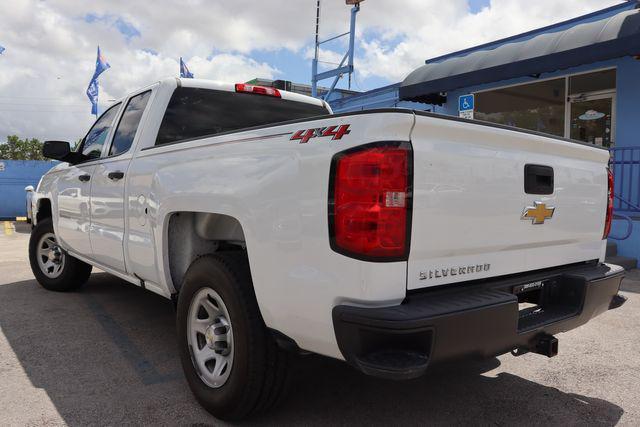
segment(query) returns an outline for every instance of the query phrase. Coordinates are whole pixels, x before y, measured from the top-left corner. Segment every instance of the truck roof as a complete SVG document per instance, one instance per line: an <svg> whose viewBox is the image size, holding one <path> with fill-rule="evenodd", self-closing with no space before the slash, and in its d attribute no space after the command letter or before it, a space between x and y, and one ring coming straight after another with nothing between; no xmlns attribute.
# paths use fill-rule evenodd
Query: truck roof
<svg viewBox="0 0 640 427"><path fill-rule="evenodd" d="M117 101L119 101L126 98L132 94L137 93L144 89L149 88L157 84L175 87L176 83L180 87L198 88L232 92L236 91L235 87L236 83L232 83L205 79L181 78L171 77L164 79L128 94ZM324 107L329 111L332 111L328 103L320 99L284 90L278 89L282 99Z"/></svg>

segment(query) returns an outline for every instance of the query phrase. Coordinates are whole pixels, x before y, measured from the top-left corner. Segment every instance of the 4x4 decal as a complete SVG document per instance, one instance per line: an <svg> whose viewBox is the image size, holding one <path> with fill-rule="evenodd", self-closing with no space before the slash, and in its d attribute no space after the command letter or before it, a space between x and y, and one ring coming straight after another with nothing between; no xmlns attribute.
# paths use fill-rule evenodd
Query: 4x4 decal
<svg viewBox="0 0 640 427"><path fill-rule="evenodd" d="M349 128L351 124L347 124L338 126L334 125L326 127L319 128L305 129L297 131L294 134L289 140L299 140L301 144L304 143L308 143L311 138L322 137L332 137L331 140L339 140L345 135L349 134L350 132Z"/></svg>

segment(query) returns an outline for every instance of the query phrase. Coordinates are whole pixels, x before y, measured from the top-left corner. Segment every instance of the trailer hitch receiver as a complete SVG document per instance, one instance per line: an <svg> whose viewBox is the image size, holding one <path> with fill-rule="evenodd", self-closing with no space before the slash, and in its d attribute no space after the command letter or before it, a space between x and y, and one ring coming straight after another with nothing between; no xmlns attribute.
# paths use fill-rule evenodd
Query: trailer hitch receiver
<svg viewBox="0 0 640 427"><path fill-rule="evenodd" d="M558 353L558 339L551 335L544 334L538 341L533 351L538 354L546 356L550 358L556 356Z"/></svg>

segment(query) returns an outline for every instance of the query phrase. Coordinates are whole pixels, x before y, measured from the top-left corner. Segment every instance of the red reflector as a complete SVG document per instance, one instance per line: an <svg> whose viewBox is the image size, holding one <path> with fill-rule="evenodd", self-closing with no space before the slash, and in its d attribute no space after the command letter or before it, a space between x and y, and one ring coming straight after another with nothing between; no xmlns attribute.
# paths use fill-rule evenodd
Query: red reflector
<svg viewBox="0 0 640 427"><path fill-rule="evenodd" d="M332 246L339 252L352 256L377 260L388 258L406 258L408 246L409 188L410 146L394 144L363 149L339 154L334 158L333 177L333 204L330 208L331 217Z"/></svg>
<svg viewBox="0 0 640 427"><path fill-rule="evenodd" d="M237 83L235 86L235 91L239 93L251 93L256 94L276 97L281 99L281 95L279 90L271 87L258 86L249 84L241 83Z"/></svg>
<svg viewBox="0 0 640 427"><path fill-rule="evenodd" d="M605 226L603 235L603 239L607 239L611 229L613 213L614 191L614 178L613 174L611 170L607 170L608 174L608 185L607 208L606 213Z"/></svg>

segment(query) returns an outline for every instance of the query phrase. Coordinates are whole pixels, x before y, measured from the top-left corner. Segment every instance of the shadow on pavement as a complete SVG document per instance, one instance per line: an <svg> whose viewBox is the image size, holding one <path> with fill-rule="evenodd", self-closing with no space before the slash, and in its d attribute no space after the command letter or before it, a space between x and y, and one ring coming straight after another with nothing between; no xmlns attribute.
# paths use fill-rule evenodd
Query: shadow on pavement
<svg viewBox="0 0 640 427"><path fill-rule="evenodd" d="M103 273L93 274L89 282L80 292L63 294L44 291L34 280L0 285L0 326L32 384L45 391L67 424L187 424L210 425L219 423L200 408L192 396L183 378L176 347L173 309L170 301ZM508 373L501 373L494 377L481 375L499 365L498 359L461 366L446 366L420 379L407 382L386 381L363 376L342 362L318 356L307 356L294 359L291 372L291 391L278 409L249 423L280 425L359 425L490 424L616 424L624 412L621 408L607 401L562 392Z"/></svg>
<svg viewBox="0 0 640 427"><path fill-rule="evenodd" d="M333 425L339 424L354 425L549 425L569 424L616 425L623 413L623 409L607 401L563 392L508 373L500 373L495 377L480 375L500 365L497 359L460 366L451 365L413 381L401 382L379 380L359 374L343 363L329 359L314 356L296 369L289 397L285 408L264 419L268 423L278 424Z"/></svg>

